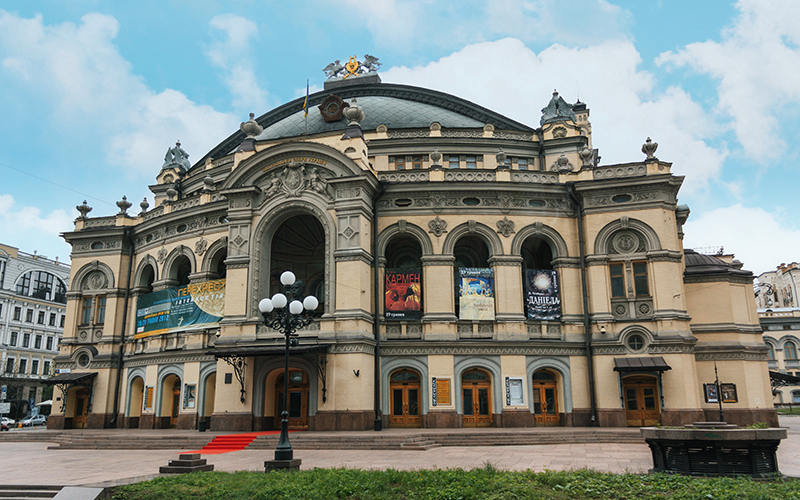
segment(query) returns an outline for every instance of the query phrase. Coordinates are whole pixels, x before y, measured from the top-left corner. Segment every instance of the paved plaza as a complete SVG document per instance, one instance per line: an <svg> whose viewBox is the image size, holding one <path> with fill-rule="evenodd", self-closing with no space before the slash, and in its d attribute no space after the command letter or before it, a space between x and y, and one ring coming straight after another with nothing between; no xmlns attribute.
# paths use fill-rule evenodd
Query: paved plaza
<svg viewBox="0 0 800 500"><path fill-rule="evenodd" d="M341 467L368 469L475 468L490 463L499 469L544 471L589 468L600 471L619 473L624 472L643 473L653 466L648 446L642 443L574 444L464 447L441 447L423 451L367 450L295 450L295 457L303 460L302 469ZM154 477L159 468L185 450L49 450L50 442L3 442L0 437L0 484L37 484L92 485L130 482L135 478ZM217 455L204 455L217 471L264 470L264 461L272 458L272 450L244 450ZM787 476L800 477L800 417L780 417L781 425L789 428L788 438L782 442L778 450L778 459L781 472Z"/></svg>

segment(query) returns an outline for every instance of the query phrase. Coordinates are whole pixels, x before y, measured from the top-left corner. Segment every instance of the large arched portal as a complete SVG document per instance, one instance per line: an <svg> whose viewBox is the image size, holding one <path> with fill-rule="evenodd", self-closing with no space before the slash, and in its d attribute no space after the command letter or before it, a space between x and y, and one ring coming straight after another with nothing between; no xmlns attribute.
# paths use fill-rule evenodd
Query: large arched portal
<svg viewBox="0 0 800 500"><path fill-rule="evenodd" d="M308 215L297 215L288 219L278 227L272 240L270 270L270 296L276 293L284 291L279 279L280 275L285 271L292 271L296 277L296 281L292 288L293 295L298 298L308 295L314 295L319 301L319 306L314 314L321 315L325 308L324 284L325 270L325 236L323 227L315 217Z"/></svg>

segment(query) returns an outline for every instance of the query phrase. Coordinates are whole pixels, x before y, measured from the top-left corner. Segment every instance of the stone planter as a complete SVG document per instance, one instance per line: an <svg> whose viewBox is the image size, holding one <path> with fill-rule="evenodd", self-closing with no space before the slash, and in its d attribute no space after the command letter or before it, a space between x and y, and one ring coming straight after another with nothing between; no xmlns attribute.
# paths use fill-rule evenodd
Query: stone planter
<svg viewBox="0 0 800 500"><path fill-rule="evenodd" d="M781 439L787 438L787 430L783 428L753 429L745 429L723 423L697 423L691 426L679 428L642 428L641 432L652 452L654 467L650 472L663 472L697 476L736 476L745 475L761 478L779 475L776 451Z"/></svg>

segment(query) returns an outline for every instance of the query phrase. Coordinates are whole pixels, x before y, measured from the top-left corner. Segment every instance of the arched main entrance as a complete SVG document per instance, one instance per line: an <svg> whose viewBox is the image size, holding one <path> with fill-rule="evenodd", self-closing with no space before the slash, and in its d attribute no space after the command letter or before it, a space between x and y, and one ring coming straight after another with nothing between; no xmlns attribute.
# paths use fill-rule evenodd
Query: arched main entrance
<svg viewBox="0 0 800 500"><path fill-rule="evenodd" d="M143 404L144 382L142 378L137 376L132 380L130 387L130 394L128 412L128 427L134 428L138 428Z"/></svg>
<svg viewBox="0 0 800 500"><path fill-rule="evenodd" d="M304 430L308 430L309 380L305 371L294 368L290 368L289 373L288 395L289 429ZM284 398L284 374L282 373L276 378L275 389L275 416L274 421L276 428L279 428L282 417Z"/></svg>
<svg viewBox="0 0 800 500"><path fill-rule="evenodd" d="M463 427L486 427L491 426L492 422L491 405L491 380L490 375L483 371L478 369L471 369L463 373L461 382L462 392Z"/></svg>
<svg viewBox="0 0 800 500"><path fill-rule="evenodd" d="M556 376L551 372L547 370L540 370L534 373L532 383L535 425L540 426L559 426L558 403L558 396Z"/></svg>
<svg viewBox="0 0 800 500"><path fill-rule="evenodd" d="M391 412L390 425L393 427L421 427L422 423L421 416L421 387L419 374L415 371L407 369L402 369L393 373L390 379L391 407Z"/></svg>
<svg viewBox="0 0 800 500"><path fill-rule="evenodd" d="M623 387L627 425L636 427L657 425L660 421L659 397L657 384L657 380L654 376L638 375L623 378Z"/></svg>
<svg viewBox="0 0 800 500"><path fill-rule="evenodd" d="M161 427L164 428L168 427L173 428L177 427L180 409L181 383L181 379L176 375L170 375L164 379L161 389L161 416L162 418Z"/></svg>

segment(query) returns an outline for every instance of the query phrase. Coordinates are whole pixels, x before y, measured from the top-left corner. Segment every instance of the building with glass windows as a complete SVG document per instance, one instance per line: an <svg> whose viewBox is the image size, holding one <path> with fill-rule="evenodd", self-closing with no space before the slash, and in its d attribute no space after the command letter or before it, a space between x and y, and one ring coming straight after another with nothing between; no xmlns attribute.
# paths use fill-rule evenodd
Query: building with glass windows
<svg viewBox="0 0 800 500"><path fill-rule="evenodd" d="M0 244L0 368L0 402L9 403L9 414L2 414L16 420L30 413L32 408L41 403L44 387L42 381L53 375L53 360L58 353L59 345L65 323L66 297L70 271L70 265L35 254L28 254L8 245Z"/></svg>
<svg viewBox="0 0 800 500"><path fill-rule="evenodd" d="M350 63L346 70L334 68L324 90L311 95L307 117L300 98L250 120L192 163L182 145L170 147L151 187L155 199L132 211L124 198L116 215L89 217L85 202L73 230L63 235L73 248L66 331L56 366L70 371L55 378L56 396L50 427L197 428L247 431L277 428L282 410L284 337L265 325L257 304L283 289L278 277L288 269L299 279L290 291L296 299L311 293L320 300L313 323L300 331L297 344L290 347L289 428L333 430L409 427L630 426L683 424L717 418L719 392L709 388L719 373L727 420L742 424L764 421L777 425L750 271L682 248L683 226L690 213L676 198L683 179L655 155L657 144L647 138L641 161L604 166L593 143L587 104L566 102L560 95L519 97L542 100L542 115L521 123L466 100L429 89L380 82L377 74Z"/></svg>
<svg viewBox="0 0 800 500"><path fill-rule="evenodd" d="M763 339L768 349L768 362L773 385L774 404L800 404L800 358L798 354L800 350L800 307L776 307L772 308L758 309L761 325L763 329Z"/></svg>

